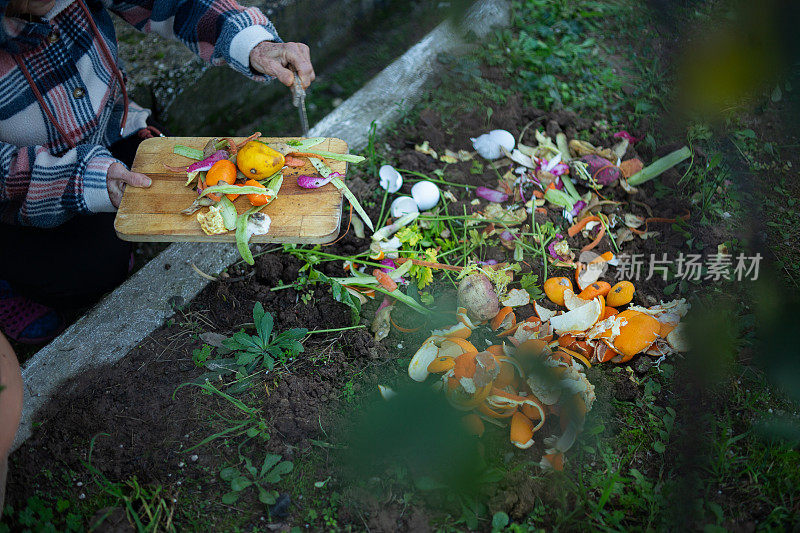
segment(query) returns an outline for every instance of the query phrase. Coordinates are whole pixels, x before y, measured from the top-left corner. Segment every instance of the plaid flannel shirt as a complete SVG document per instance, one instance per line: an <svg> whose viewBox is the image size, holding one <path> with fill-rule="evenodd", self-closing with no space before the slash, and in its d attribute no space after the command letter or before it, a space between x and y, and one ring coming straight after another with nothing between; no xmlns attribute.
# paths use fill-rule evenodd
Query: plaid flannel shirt
<svg viewBox="0 0 800 533"><path fill-rule="evenodd" d="M106 174L110 165L116 161L105 147L143 127L147 112L131 103L125 131L120 132L123 109L121 88L113 75L113 67L103 53L98 39L104 39L116 63L117 59L117 41L109 9L140 30L180 40L204 60L216 65L227 64L237 71L256 80L266 80L249 67L249 52L262 40L281 42L273 26L259 9L243 7L230 0L84 0L100 33L96 36L76 0L58 0L53 9L40 21L30 22L6 15L8 0L0 0L0 221L5 223L49 227L58 226L76 214L114 211L107 191ZM14 56L23 61L49 109L76 147L71 148L47 118Z"/></svg>

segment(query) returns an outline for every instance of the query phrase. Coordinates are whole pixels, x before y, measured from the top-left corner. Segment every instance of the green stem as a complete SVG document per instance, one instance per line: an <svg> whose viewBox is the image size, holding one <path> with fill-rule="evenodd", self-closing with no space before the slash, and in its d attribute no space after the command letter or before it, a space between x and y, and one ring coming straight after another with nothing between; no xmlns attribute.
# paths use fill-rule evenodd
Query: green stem
<svg viewBox="0 0 800 533"><path fill-rule="evenodd" d="M431 178L421 173L401 169L400 172L405 172L419 177L419 179L408 179L407 181L411 182L418 181L429 181L446 185L453 187L459 187L469 189L475 189L478 187L472 185L455 183L440 179L435 178Z"/></svg>
<svg viewBox="0 0 800 533"><path fill-rule="evenodd" d="M296 253L300 252L325 257L332 259L347 261L355 261L355 258L365 254L360 254L353 256L348 257L331 254L325 252L321 252L310 249L295 248L292 253ZM359 260L358 263L364 265L377 267L382 268L387 266L376 262L364 261Z"/></svg>
<svg viewBox="0 0 800 533"><path fill-rule="evenodd" d="M602 213L598 213L600 220L604 227L606 233L611 241L614 248L618 255L620 251L610 227L609 223L606 216Z"/></svg>
<svg viewBox="0 0 800 533"><path fill-rule="evenodd" d="M316 330L308 331L307 335L317 334L324 333L329 333L345 331L357 329L362 329L368 327L362 324L362 325L353 326L349 327L337 328L320 330Z"/></svg>
<svg viewBox="0 0 800 533"><path fill-rule="evenodd" d="M380 214L377 220L377 228L381 228L385 225L385 221L384 216L386 204L388 196L388 190L384 190L383 199L382 201ZM388 219L388 212L387 217Z"/></svg>
<svg viewBox="0 0 800 533"><path fill-rule="evenodd" d="M447 251L437 256L438 260L446 256L466 248L466 244L462 245L461 245L456 248Z"/></svg>

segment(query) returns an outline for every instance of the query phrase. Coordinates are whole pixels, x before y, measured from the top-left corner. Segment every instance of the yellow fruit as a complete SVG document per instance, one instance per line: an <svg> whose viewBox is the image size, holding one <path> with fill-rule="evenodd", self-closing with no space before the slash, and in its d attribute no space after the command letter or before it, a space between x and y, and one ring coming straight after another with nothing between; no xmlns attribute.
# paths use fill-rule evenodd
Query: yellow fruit
<svg viewBox="0 0 800 533"><path fill-rule="evenodd" d="M285 159L283 155L259 141L250 141L242 148L237 152L237 165L240 171L249 179L263 180L273 175L281 169L285 163Z"/></svg>

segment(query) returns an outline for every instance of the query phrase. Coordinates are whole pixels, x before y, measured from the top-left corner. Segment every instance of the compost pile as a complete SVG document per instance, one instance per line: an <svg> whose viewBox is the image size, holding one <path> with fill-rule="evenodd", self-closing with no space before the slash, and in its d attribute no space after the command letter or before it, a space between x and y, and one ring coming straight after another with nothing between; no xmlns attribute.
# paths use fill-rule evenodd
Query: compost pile
<svg viewBox="0 0 800 533"><path fill-rule="evenodd" d="M639 215L625 211L627 196L634 198L639 187L693 155L685 146L645 166L638 157L625 157L631 145L638 141L627 132L616 133L614 146L603 147L559 133L552 137L534 130L535 144L525 145L509 131L495 130L471 139L474 151L436 150L428 141L415 145L415 151L445 165L472 162L473 168L489 165L497 172L496 184L465 187L475 195L469 204L481 208L455 217L447 208L459 203L443 169L433 173L437 178L417 180L408 196L394 196L385 214L386 199L401 189L405 176L426 175L385 166L380 169L380 185L386 192L377 230L372 236L369 251L361 255L369 266L355 259L343 265L351 276L334 279L362 304L379 295L383 297L371 325L377 341L387 337L392 327L408 334L419 330L398 325L391 316L397 306L406 306L423 315L430 314L431 295L423 291L440 271L457 284L458 307L437 311L454 314L453 324L433 331L415 353L407 370L412 380L424 383L432 373L441 376L433 384L461 414L468 431L480 437L486 423L509 426L510 443L523 450L532 447L536 431L550 429L540 465L546 469L563 469L564 454L572 446L595 399L594 388L583 371L595 363L626 363L639 354L662 358L688 349L682 322L690 307L684 298L645 306L636 301L636 285L623 277L626 243L659 235L651 225L680 222L689 214L673 218ZM521 278L521 288L510 288L528 261L542 261L543 285L530 272ZM480 251L493 240L500 245L501 259L481 259ZM547 276L548 267L573 270L572 276ZM579 245L572 245L553 223L568 223L567 236ZM395 392L381 386L382 395L389 401ZM356 235L364 239L363 226L356 220ZM603 213L603 206L613 206L612 213ZM481 341L470 342L476 332Z"/></svg>

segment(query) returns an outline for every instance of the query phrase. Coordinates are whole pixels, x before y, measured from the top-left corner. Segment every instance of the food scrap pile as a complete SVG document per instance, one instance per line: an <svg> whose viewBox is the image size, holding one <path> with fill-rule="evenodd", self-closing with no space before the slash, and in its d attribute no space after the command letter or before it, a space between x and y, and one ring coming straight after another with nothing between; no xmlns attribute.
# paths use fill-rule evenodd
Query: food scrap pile
<svg viewBox="0 0 800 533"><path fill-rule="evenodd" d="M464 227L484 225L484 229L468 239L475 241L496 235L519 263L531 249L540 249L544 266L574 269L574 278L554 276L545 280L543 290L551 304L536 303L527 289L507 289L521 265L472 258L466 267L436 261L442 246L420 252L408 235L420 233L426 219L435 219L440 199L456 201L450 191L441 191L433 181L416 182L409 196L398 196L391 204L391 222L373 234L368 257L384 265L368 274L365 267L350 261L344 265L350 277L335 280L363 301L381 291L385 296L371 327L378 340L386 337L392 325L401 331L413 331L397 326L390 316L397 300L425 314L428 309L399 289L413 268L456 272L459 280L457 322L447 329L434 330L413 357L407 372L414 381L423 382L433 373L441 376L435 383L455 408L468 413L462 418L473 433L481 436L485 423L510 426L510 440L517 448L531 448L536 431L555 425L545 423L551 417L558 417L560 431L544 439L545 450L540 465L547 469L563 469L564 453L572 446L595 399L594 388L583 371L595 363L626 363L639 354L660 357L688 350L681 321L690 308L683 298L647 307L634 304L635 286L628 280L613 284L601 279L610 266L618 266L619 247L635 238L649 238L647 223L672 221L667 219L602 213L600 206L622 204L605 199L600 192L618 186L628 194L636 194L636 188L692 155L685 147L645 167L638 158L622 160L633 138L624 131L613 148L602 148L558 134L555 139L536 131L537 146L522 145L508 131L496 130L471 140L478 155L510 170L499 174L498 188L476 187L476 196L490 203L480 212L464 217ZM568 225L567 236L586 238L586 245L574 251L563 234L526 233L539 214L548 214L548 208L558 210ZM380 169L380 184L389 193L400 191L402 174L388 165ZM447 158L468 161L477 154L447 152L441 157L426 142L416 150L448 164ZM607 234L617 252L583 255L600 244ZM485 347L469 340L479 328ZM525 248L519 245L530 234L532 245Z"/></svg>
<svg viewBox="0 0 800 533"><path fill-rule="evenodd" d="M211 139L202 150L180 145L175 145L174 153L198 161L186 167L167 166L168 170L187 174L186 186L192 186L196 179L198 198L182 213L188 216L195 214L201 229L208 235L222 234L235 230L237 246L243 259L251 265L254 261L248 245L252 235L263 235L269 232L271 221L269 216L259 212L276 198L283 183L283 168L305 166L304 157L311 162L319 176L299 175L296 182L301 188L316 189L331 183L341 191L371 228L369 218L342 180L343 176L332 171L325 162L325 158L359 164L364 157L348 154L340 154L313 149L326 138L308 138L268 143L261 139L261 133L256 133L239 143L230 138ZM246 196L251 207L240 213L234 203L241 196ZM207 212L200 211L207 206Z"/></svg>

